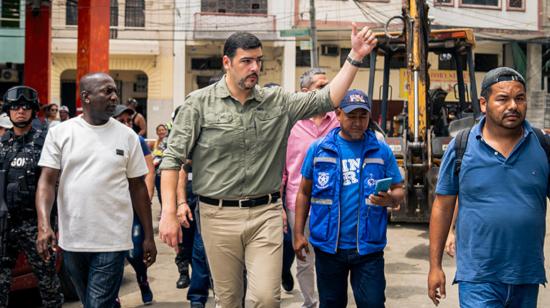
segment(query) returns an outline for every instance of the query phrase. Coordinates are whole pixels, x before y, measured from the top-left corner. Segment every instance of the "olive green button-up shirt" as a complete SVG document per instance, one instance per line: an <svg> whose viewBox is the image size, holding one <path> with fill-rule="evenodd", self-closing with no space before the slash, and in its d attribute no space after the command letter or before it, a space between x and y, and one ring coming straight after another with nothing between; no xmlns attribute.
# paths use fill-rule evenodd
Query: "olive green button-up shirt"
<svg viewBox="0 0 550 308"><path fill-rule="evenodd" d="M285 93L281 87L269 88L255 87L244 105L231 96L224 77L217 83L189 94L175 119L168 141L168 146L164 153L161 169L179 169L186 159L193 159L193 189L196 194L219 199L236 199L264 195L278 191L281 183L288 137L291 129L297 121L321 113L330 111L334 108L330 98L328 86L320 90L306 93Z"/></svg>

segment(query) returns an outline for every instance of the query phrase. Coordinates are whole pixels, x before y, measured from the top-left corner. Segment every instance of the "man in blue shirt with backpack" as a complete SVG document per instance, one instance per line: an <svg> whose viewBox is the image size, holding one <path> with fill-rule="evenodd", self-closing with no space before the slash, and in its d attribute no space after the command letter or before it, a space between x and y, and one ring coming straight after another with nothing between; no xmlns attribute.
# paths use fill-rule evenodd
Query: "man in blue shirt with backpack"
<svg viewBox="0 0 550 308"><path fill-rule="evenodd" d="M383 250L386 244L387 208L398 206L404 195L402 185L403 181L394 156L390 149L384 142L377 139L374 131L369 128L371 106L367 95L359 90L349 90L336 111L341 127L333 129L324 137L315 141L309 149L302 167L302 178L297 197L294 248L299 259L305 259L302 250L308 251L308 241L304 235L304 226L308 212L310 216L310 242L315 249L317 282L319 293L320 308L347 307L347 288L348 276L351 271L351 283L357 307L384 307L385 298L384 294L385 284ZM376 181L391 177L391 185L389 190L375 193Z"/></svg>
<svg viewBox="0 0 550 308"><path fill-rule="evenodd" d="M525 119L527 104L524 78L517 72L507 67L501 67L488 72L482 83L480 106L485 115L477 125L472 128L466 136L464 146L455 146L461 142L455 140L451 142L442 160L430 222L430 270L428 280L428 294L436 306L445 295L445 275L441 266L442 253L456 202L458 196L458 213L456 227L456 241L457 271L453 282L459 284L459 299L461 307L496 307L525 308L536 307L539 284L546 284L543 247L545 234L546 200L548 193L549 168L547 152L548 146L547 137L536 131Z"/></svg>

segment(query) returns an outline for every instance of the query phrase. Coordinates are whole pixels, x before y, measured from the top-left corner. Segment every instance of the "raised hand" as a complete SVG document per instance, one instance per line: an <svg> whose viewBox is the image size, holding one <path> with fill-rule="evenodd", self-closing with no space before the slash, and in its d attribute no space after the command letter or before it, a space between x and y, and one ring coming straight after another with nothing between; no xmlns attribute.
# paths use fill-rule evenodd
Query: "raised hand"
<svg viewBox="0 0 550 308"><path fill-rule="evenodd" d="M377 44L377 40L373 32L366 26L359 31L358 31L356 23L352 23L351 43L352 51L355 55L349 55L355 60L360 61L367 55L375 48Z"/></svg>

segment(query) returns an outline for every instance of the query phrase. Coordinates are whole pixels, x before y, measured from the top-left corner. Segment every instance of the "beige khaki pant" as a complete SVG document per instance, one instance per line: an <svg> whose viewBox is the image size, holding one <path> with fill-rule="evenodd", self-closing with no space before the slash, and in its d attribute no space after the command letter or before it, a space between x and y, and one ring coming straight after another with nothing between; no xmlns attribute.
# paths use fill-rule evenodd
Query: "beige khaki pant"
<svg viewBox="0 0 550 308"><path fill-rule="evenodd" d="M243 291L243 272L246 267L248 284L247 296L253 307L280 307L280 292L282 265L282 249L283 235L282 206L280 201L275 203L248 208L230 207L219 207L200 202L201 233L213 280L214 288L218 302L218 306L224 308L236 308L242 306Z"/></svg>
<svg viewBox="0 0 550 308"><path fill-rule="evenodd" d="M317 307L318 303L315 294L315 254L312 246L308 243L309 254L305 254L306 260L302 261L296 258L296 278L300 287L304 302L301 306L303 308L312 308ZM287 209L288 226L290 226L293 233L294 232L295 218L295 212ZM304 227L304 235L308 241L310 232L309 227L309 216Z"/></svg>

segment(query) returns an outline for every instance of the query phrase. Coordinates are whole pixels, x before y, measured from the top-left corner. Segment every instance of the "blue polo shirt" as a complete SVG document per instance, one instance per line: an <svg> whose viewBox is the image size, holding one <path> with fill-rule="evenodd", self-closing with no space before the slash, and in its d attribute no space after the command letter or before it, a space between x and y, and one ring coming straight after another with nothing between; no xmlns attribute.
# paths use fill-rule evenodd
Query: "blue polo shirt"
<svg viewBox="0 0 550 308"><path fill-rule="evenodd" d="M470 131L467 148L464 154L459 177L454 174L455 156L454 139L450 144L443 158L439 174L436 193L440 195L458 195L459 205L456 227L457 267L455 282L499 282L507 284L539 284L546 283L543 249L545 233L546 199L548 192L548 180L549 168L546 155L532 128L526 120L524 124L524 135L507 159L483 140L481 129L485 123L484 119Z"/></svg>

